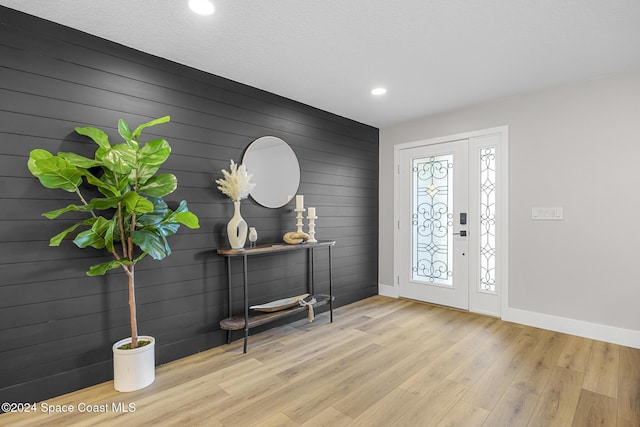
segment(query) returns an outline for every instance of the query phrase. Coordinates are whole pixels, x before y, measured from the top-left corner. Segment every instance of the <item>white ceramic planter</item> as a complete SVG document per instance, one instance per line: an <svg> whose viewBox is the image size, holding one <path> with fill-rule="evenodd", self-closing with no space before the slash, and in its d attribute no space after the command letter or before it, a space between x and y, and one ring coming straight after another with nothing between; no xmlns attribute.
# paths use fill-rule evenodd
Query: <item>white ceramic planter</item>
<svg viewBox="0 0 640 427"><path fill-rule="evenodd" d="M149 340L152 342L145 346L129 350L118 349L118 347L131 342L131 338L126 338L116 342L113 346L114 386L115 390L122 392L128 392L141 389L153 383L155 379L155 338L148 336L139 336L138 340Z"/></svg>

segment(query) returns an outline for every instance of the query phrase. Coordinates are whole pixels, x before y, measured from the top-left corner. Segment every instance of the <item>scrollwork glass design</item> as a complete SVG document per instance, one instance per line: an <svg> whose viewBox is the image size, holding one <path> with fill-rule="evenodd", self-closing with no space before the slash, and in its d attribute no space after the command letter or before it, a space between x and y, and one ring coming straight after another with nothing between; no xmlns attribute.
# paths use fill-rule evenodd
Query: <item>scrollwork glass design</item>
<svg viewBox="0 0 640 427"><path fill-rule="evenodd" d="M453 156L449 154L413 160L412 171L413 193L412 218L413 233L412 256L412 277L413 281L452 286L453 264L453 241L452 237L453 217L452 204L453 198L452 178L453 170Z"/></svg>
<svg viewBox="0 0 640 427"><path fill-rule="evenodd" d="M487 292L495 293L496 287L495 277L496 241L496 151L495 147L488 147L480 150L480 213L479 217L480 221L480 290Z"/></svg>

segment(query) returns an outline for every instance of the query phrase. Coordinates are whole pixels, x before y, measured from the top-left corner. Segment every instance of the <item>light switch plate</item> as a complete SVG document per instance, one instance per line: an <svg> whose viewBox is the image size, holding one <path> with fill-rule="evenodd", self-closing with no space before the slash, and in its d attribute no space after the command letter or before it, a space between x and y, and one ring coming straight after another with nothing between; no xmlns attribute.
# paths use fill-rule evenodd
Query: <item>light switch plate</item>
<svg viewBox="0 0 640 427"><path fill-rule="evenodd" d="M531 212L531 220L563 220L564 216L562 207L532 207Z"/></svg>

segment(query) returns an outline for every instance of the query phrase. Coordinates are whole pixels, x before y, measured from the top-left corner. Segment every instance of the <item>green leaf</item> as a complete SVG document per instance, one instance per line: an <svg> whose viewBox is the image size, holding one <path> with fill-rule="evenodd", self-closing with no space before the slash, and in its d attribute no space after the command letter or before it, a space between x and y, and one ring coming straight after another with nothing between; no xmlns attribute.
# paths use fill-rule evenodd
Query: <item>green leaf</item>
<svg viewBox="0 0 640 427"><path fill-rule="evenodd" d="M97 143L100 147L104 149L109 149L110 145L107 134L103 131L99 129L92 127L76 127L75 131L79 134L87 136Z"/></svg>
<svg viewBox="0 0 640 427"><path fill-rule="evenodd" d="M107 149L98 149L96 153L96 159L104 163L105 167L116 173L127 175L136 167L136 150L131 148L126 144L116 144L118 145L111 146Z"/></svg>
<svg viewBox="0 0 640 427"><path fill-rule="evenodd" d="M180 225L181 224L176 221L165 221L167 222L163 222L157 226L157 229L161 236L166 237L176 234L179 229Z"/></svg>
<svg viewBox="0 0 640 427"><path fill-rule="evenodd" d="M114 208L118 207L118 203L122 200L122 197L111 197L107 198L95 198L90 201L88 205L93 207L94 209L103 210Z"/></svg>
<svg viewBox="0 0 640 427"><path fill-rule="evenodd" d="M134 243L141 248L143 252L147 253L154 259L159 260L164 258L170 254L170 249L166 242L166 240L158 234L158 233L148 229L143 229L134 231L131 236Z"/></svg>
<svg viewBox="0 0 640 427"><path fill-rule="evenodd" d="M134 192L130 192L123 195L122 201L126 208L128 212L134 212L137 214L143 214L153 212L153 203L138 194Z"/></svg>
<svg viewBox="0 0 640 427"><path fill-rule="evenodd" d="M115 189L116 194L113 196L121 195L126 191L128 187L128 183L125 175L117 174L110 170L105 167L102 175L99 179L104 183L111 186ZM107 195L103 189L99 187L99 188L103 194Z"/></svg>
<svg viewBox="0 0 640 427"><path fill-rule="evenodd" d="M123 119L119 119L118 124L118 131L122 138L126 140L127 141L131 139L132 135L127 122Z"/></svg>
<svg viewBox="0 0 640 427"><path fill-rule="evenodd" d="M153 197L149 197L148 200L152 203L153 207L153 211L141 215L137 218L137 222L140 227L156 226L161 223L169 211L167 206L165 202L161 198Z"/></svg>
<svg viewBox="0 0 640 427"><path fill-rule="evenodd" d="M149 179L139 188L139 192L154 197L163 197L173 192L177 187L177 178L172 174L166 173L164 174L157 175Z"/></svg>
<svg viewBox="0 0 640 427"><path fill-rule="evenodd" d="M141 185L147 184L145 183L156 174L160 167L160 165L150 165L142 163L138 163L138 169L130 174L129 179L130 182L134 182L137 174L138 183Z"/></svg>
<svg viewBox="0 0 640 427"><path fill-rule="evenodd" d="M46 150L42 149L33 149L30 153L28 164L28 168L31 173L36 177L38 177L42 174L42 170L37 166L36 161L44 159L48 159L54 157L51 153Z"/></svg>
<svg viewBox="0 0 640 427"><path fill-rule="evenodd" d="M129 147L133 149L138 149L138 145L137 141L133 140L132 134L127 123L121 118L118 122L118 131L121 136L126 142Z"/></svg>
<svg viewBox="0 0 640 427"><path fill-rule="evenodd" d="M121 259L119 260L115 260L108 262L94 265L90 267L86 274L89 276L94 276L103 275L109 270L118 268L124 265L130 265L134 262L128 259Z"/></svg>
<svg viewBox="0 0 640 427"><path fill-rule="evenodd" d="M164 116L146 123L139 125L134 131L132 136L134 140L138 140L140 135L145 128L168 122L170 121L170 116Z"/></svg>
<svg viewBox="0 0 640 427"><path fill-rule="evenodd" d="M105 242L105 247L111 252L115 251L114 250L114 231L117 226L117 217L114 217L110 222L110 223L105 232L104 238Z"/></svg>
<svg viewBox="0 0 640 427"><path fill-rule="evenodd" d="M71 232L75 231L79 227L83 225L90 225L94 222L95 218L91 218L81 222L79 222L64 230L58 234L52 237L50 240L49 246L59 246L63 239Z"/></svg>
<svg viewBox="0 0 640 427"><path fill-rule="evenodd" d="M171 152L171 148L168 142L163 139L157 139L148 142L141 148L139 153L140 155L139 161L143 164L150 165L162 165L167 159Z"/></svg>
<svg viewBox="0 0 640 427"><path fill-rule="evenodd" d="M73 241L79 248L84 248L89 246L98 249L102 249L106 247L105 242L103 237L98 234L93 230L90 229L79 233Z"/></svg>
<svg viewBox="0 0 640 427"><path fill-rule="evenodd" d="M97 187L102 194L108 197L118 197L122 194L117 188L108 181L109 175L105 174L100 178L99 178L87 171L85 171L85 176L88 183Z"/></svg>
<svg viewBox="0 0 640 427"><path fill-rule="evenodd" d="M185 200L182 200L179 204L175 211L175 213L188 212L188 208L187 203Z"/></svg>
<svg viewBox="0 0 640 427"><path fill-rule="evenodd" d="M184 212L189 212L189 207L187 206L187 202L188 201L184 200L182 201L181 201L176 210L176 214L178 214ZM196 220L197 222L197 218L196 216Z"/></svg>
<svg viewBox="0 0 640 427"><path fill-rule="evenodd" d="M87 205L69 205L63 208L43 213L42 215L49 219L54 219L67 212L76 211L85 211L83 212L91 211L91 206Z"/></svg>
<svg viewBox="0 0 640 427"><path fill-rule="evenodd" d="M194 214L189 212L186 201L183 200L179 205L175 212L168 211L161 223L156 225L158 232L163 236L170 236L177 233L181 223L192 229L199 228L198 217Z"/></svg>
<svg viewBox="0 0 640 427"><path fill-rule="evenodd" d="M148 200L153 204L154 208L154 213L160 213L163 215L165 215L170 211L166 203L162 198L158 197L147 197Z"/></svg>
<svg viewBox="0 0 640 427"><path fill-rule="evenodd" d="M70 192L75 192L82 183L82 172L77 168L62 158L55 156L45 158L41 158L33 162L33 168L38 173L37 177L43 186L47 188L58 188Z"/></svg>
<svg viewBox="0 0 640 427"><path fill-rule="evenodd" d="M164 163L171 153L171 149L167 141L163 139L157 139L146 143L140 150L137 166L137 178L139 184L144 184L156 174L162 164Z"/></svg>
<svg viewBox="0 0 640 427"><path fill-rule="evenodd" d="M197 216L191 212L181 212L177 213L173 216L174 220L186 226L191 229L199 229L199 220Z"/></svg>
<svg viewBox="0 0 640 427"><path fill-rule="evenodd" d="M59 152L57 155L67 161L74 166L81 168L87 169L98 166L101 166L101 163L97 161L77 154L72 152Z"/></svg>
<svg viewBox="0 0 640 427"><path fill-rule="evenodd" d="M89 230L79 233L73 241L78 247L83 248L89 246L97 249L101 249L105 248L105 240L104 238L106 231L109 227L110 221L109 221L102 217L98 217Z"/></svg>

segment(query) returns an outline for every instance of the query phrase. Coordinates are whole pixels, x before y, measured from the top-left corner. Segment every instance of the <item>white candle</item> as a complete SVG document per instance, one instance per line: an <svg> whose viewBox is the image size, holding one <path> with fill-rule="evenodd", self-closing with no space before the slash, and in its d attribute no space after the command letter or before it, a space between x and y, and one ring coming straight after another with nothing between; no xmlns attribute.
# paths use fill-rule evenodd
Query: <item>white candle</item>
<svg viewBox="0 0 640 427"><path fill-rule="evenodd" d="M303 195L296 195L296 210L303 210Z"/></svg>
<svg viewBox="0 0 640 427"><path fill-rule="evenodd" d="M316 208L314 207L309 207L308 210L308 217L311 218L315 218L316 216Z"/></svg>

